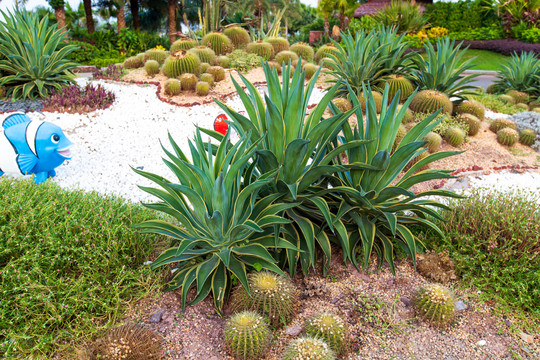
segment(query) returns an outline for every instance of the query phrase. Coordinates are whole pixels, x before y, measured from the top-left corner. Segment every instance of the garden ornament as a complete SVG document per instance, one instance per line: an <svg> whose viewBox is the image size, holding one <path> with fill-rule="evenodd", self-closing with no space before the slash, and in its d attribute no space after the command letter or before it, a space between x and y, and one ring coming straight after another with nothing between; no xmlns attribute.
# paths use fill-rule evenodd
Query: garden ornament
<svg viewBox="0 0 540 360"><path fill-rule="evenodd" d="M226 115L225 114L221 114L215 119L214 124L214 130L224 135L225 135L228 129L228 123L226 122L228 119Z"/></svg>
<svg viewBox="0 0 540 360"><path fill-rule="evenodd" d="M40 184L48 178L56 176L55 168L59 166L67 159L71 158L69 148L73 145L64 134L60 127L52 123L31 119L22 112L8 114L4 119L0 119L0 176L5 173L9 174L24 175L35 174L34 182Z"/></svg>

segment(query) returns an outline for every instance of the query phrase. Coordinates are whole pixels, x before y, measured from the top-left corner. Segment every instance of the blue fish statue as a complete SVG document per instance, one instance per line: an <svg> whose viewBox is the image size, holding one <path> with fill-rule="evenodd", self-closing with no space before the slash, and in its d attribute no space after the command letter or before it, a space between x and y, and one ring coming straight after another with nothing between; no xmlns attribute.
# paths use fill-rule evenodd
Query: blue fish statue
<svg viewBox="0 0 540 360"><path fill-rule="evenodd" d="M73 145L64 134L60 127L52 123L31 119L23 113L12 113L0 121L0 177L4 174L28 175L35 174L34 183L39 184L56 175L55 168L59 166L66 160L71 158L69 148Z"/></svg>

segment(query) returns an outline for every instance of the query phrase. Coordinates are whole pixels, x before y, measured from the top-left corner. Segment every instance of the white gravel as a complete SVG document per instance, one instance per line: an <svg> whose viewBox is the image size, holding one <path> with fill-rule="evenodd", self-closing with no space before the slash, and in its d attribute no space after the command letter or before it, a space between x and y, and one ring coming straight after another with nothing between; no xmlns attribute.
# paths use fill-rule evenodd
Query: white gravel
<svg viewBox="0 0 540 360"><path fill-rule="evenodd" d="M139 189L137 185L148 186L154 184L132 171L130 167L142 167L146 171L158 174L172 180L173 176L161 159L165 155L160 145L160 140L169 150L168 131L182 149L189 153L187 140L193 137L196 126L211 128L216 117L223 112L216 104L187 107L172 106L161 101L156 97L156 86L150 85L145 86L95 81L116 94L116 101L109 109L96 111L85 115L75 114L31 112L27 114L30 118L53 122L61 127L70 140L75 144L72 149L73 158L57 168L57 176L52 180L64 188L81 188L89 191L94 190L103 194L114 194L122 196L133 201L147 201L156 199ZM238 96L224 102L237 111L245 110ZM320 89L314 89L310 100L311 104L319 102L324 94ZM88 79L78 79L79 85L84 85Z"/></svg>

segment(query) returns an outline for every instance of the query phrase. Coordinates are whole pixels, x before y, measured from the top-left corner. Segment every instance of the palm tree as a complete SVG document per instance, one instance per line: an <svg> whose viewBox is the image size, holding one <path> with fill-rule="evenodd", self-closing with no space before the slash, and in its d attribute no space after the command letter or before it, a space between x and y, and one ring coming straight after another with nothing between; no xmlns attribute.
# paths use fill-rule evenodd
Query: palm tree
<svg viewBox="0 0 540 360"><path fill-rule="evenodd" d="M169 34L170 42L173 43L176 39L177 32L176 27L176 10L177 0L168 0L168 18Z"/></svg>
<svg viewBox="0 0 540 360"><path fill-rule="evenodd" d="M57 22L58 29L60 29L64 28L63 32L66 32L65 26L66 26L65 14L65 10L64 5L65 5L64 0L48 0L50 6L54 9L55 13L55 17Z"/></svg>
<svg viewBox="0 0 540 360"><path fill-rule="evenodd" d="M130 9L133 19L133 26L135 30L139 30L140 26L139 19L139 9L140 7L139 0L130 0Z"/></svg>
<svg viewBox="0 0 540 360"><path fill-rule="evenodd" d="M117 28L118 34L124 28L126 28L125 13L125 0L115 0L115 6L116 4L118 10L117 13Z"/></svg>
<svg viewBox="0 0 540 360"><path fill-rule="evenodd" d="M91 34L95 32L95 25L92 12L92 5L91 0L83 0L84 7L86 18L86 22L88 33Z"/></svg>

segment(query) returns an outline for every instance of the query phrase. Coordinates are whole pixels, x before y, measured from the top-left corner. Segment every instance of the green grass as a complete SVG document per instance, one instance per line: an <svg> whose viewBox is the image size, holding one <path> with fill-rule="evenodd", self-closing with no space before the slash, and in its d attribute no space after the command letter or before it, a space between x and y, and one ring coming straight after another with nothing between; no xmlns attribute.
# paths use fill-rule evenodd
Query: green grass
<svg viewBox="0 0 540 360"><path fill-rule="evenodd" d="M70 346L95 334L114 323L129 302L145 295L162 283L160 274L151 272L143 263L151 254L159 239L154 236L135 234L130 225L155 217L154 213L137 205L133 205L120 198L104 197L97 194L63 190L53 183L48 182L39 186L29 181L2 179L0 186L0 358L18 358L49 359L51 353L58 350L69 350Z"/></svg>
<svg viewBox="0 0 540 360"><path fill-rule="evenodd" d="M438 224L445 235L445 239L427 238L427 245L439 250L448 249L465 284L481 290L480 297L486 300L494 300L506 312L527 320L521 325L538 330L540 323L540 214L537 202L540 198L537 194L491 193L476 189L471 196L465 199L453 201L450 206L452 210L443 211L442 216L447 222Z"/></svg>
<svg viewBox="0 0 540 360"><path fill-rule="evenodd" d="M489 70L496 71L500 70L501 65L504 61L510 57L494 52L485 50L469 49L464 55L462 60L465 61L474 57L478 57L471 63L475 65L471 70Z"/></svg>

